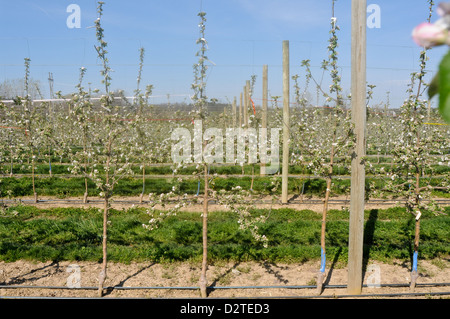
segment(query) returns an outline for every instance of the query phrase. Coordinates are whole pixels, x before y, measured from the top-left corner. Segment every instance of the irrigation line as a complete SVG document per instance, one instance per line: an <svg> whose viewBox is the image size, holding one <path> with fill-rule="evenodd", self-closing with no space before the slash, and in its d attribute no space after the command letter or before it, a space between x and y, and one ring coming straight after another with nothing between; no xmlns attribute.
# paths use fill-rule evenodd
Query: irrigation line
<svg viewBox="0 0 450 319"><path fill-rule="evenodd" d="M316 289L317 285L269 285L267 286L208 286L207 289L212 290L243 289ZM201 287L195 286L124 286L108 286L110 287L102 287L107 290L197 290ZM80 287L58 286L37 286L27 285L29 286L21 285L0 285L0 289L39 289L72 290L98 290L98 287L90 286ZM435 287L450 286L450 283L417 283L415 288L426 287ZM376 287L385 288L393 288L410 287L410 285L405 283L403 284L397 284L394 283L390 284L381 284ZM347 288L347 285L323 285L324 289L338 289ZM364 285L361 287L370 288L377 288L373 285Z"/></svg>
<svg viewBox="0 0 450 319"><path fill-rule="evenodd" d="M441 296L450 295L450 292L413 292L411 293L390 293L372 294L350 295L322 295L300 296L280 296L262 297L258 297L264 299L316 299L327 298L325 299L331 298L335 299L342 298L369 298L378 297L376 298L385 297L402 297L425 296ZM255 297L249 297L252 299Z"/></svg>
<svg viewBox="0 0 450 319"><path fill-rule="evenodd" d="M334 298L332 299L343 298L399 297L428 296L443 296L450 295L450 291L441 291L437 292L421 292L399 293L389 293L350 295L341 295L337 294L327 295L293 296L235 297L233 299L297 299ZM316 289L317 285L295 285L287 286L274 285L270 286L208 286L207 290L245 289ZM139 287L133 286L129 287L119 286L110 286L103 289L110 290L199 290L201 287L193 286L181 286L177 287L163 286L145 286ZM83 287L53 286L35 286L13 285L0 285L0 289L39 289L62 290L98 290L98 287L89 286ZM0 296L0 299L87 299L78 297L54 297L12 296ZM450 286L450 283L418 283L415 288L438 287ZM411 286L406 283L401 284L392 283L390 284L381 284L377 287L384 288L402 288ZM342 289L347 288L347 285L325 285L323 289ZM110 299L160 299L158 298L125 298L107 298ZM374 285L363 285L363 287L369 287L376 288ZM219 297L213 299L229 299ZM94 298L86 298L89 299L96 299Z"/></svg>
<svg viewBox="0 0 450 319"><path fill-rule="evenodd" d="M444 292L423 292L401 293L390 293L372 294L350 295L321 295L299 296L284 296L244 297L233 297L233 299L324 299L333 298L331 299L347 298L362 299L360 298L401 297L436 296L446 296L450 295L449 291ZM127 300L131 299L136 300L161 299L163 298L155 298L125 297L109 297L103 298L87 297L56 297L34 296L0 296L0 299L16 299L57 300L92 300L96 299L103 300ZM223 299L231 299L228 297L215 297L210 299L218 300ZM188 298L191 299L198 299L205 300L204 298ZM174 300L178 298L170 298Z"/></svg>
<svg viewBox="0 0 450 319"><path fill-rule="evenodd" d="M335 299L344 298L350 298L359 299L364 298L397 297L432 296L446 296L450 295L450 292L430 292L422 293L416 292L418 293L396 293L374 294L350 295L322 295L300 296L279 296L249 297L233 297L234 300L251 299L326 299L331 298ZM142 298L136 297L132 298L128 297L106 297L102 298L94 297L47 297L25 296L0 296L0 299L22 299L51 300L125 300L151 300L168 299L166 298ZM224 299L229 301L230 297L215 297L213 298L206 298L206 299L220 300ZM202 300L206 300L203 298L188 298L193 300L197 299ZM180 299L178 298L169 298L172 299Z"/></svg>
<svg viewBox="0 0 450 319"><path fill-rule="evenodd" d="M303 296L298 296L287 297L290 298L302 299L321 298L359 298L382 297L406 297L421 296L425 296L440 295L438 296L450 295L450 292L414 292L410 293L389 293L373 294L351 295L325 295ZM278 298L282 298L284 297L280 297ZM272 297L267 297L270 298Z"/></svg>

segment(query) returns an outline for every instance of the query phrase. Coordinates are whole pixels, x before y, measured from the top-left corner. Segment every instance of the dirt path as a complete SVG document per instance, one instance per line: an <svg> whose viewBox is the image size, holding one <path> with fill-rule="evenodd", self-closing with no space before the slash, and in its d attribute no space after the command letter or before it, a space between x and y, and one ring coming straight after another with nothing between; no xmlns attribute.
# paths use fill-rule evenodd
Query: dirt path
<svg viewBox="0 0 450 319"><path fill-rule="evenodd" d="M208 285L217 287L256 286L295 286L314 285L320 262L309 262L302 264L279 264L255 262L236 263L228 262L221 262L210 266L207 273ZM82 287L96 287L101 264L93 262L82 262L36 263L24 261L17 261L10 263L0 262L0 284L5 285L76 287L78 282L69 280L79 278L78 284ZM181 262L168 264L138 263L125 264L108 263L108 277L105 283L106 287L118 286L123 287L198 287L200 263ZM373 285L377 283L384 284L410 284L410 266L402 261L396 261L391 264L376 262L371 263L368 271L364 276L364 284ZM270 287L263 289L215 289L209 291L209 297L216 298L256 297L261 298L270 297L317 296L316 288L288 289ZM105 297L134 298L196 298L200 297L198 289L181 290L169 289L150 289L128 290L113 289L106 291ZM58 297L97 297L97 290L72 289L51 289L31 288L10 289L0 288L0 296L35 296ZM418 284L450 282L450 257L429 261L420 261ZM331 270L328 264L326 285L347 285L347 269L335 264ZM410 287L380 288L372 287L363 287L362 294L410 293ZM346 288L325 288L321 296L340 295L348 294ZM450 287L419 287L415 288L416 292L450 291Z"/></svg>

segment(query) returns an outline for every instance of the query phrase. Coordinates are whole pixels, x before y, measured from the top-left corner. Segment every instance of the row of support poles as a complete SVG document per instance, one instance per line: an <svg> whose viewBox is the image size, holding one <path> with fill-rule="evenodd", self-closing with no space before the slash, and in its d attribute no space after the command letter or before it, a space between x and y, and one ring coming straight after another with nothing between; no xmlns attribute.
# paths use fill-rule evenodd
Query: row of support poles
<svg viewBox="0 0 450 319"><path fill-rule="evenodd" d="M246 81L246 84L243 89L243 92L240 93L240 100L239 109L237 106L237 101L235 96L232 103L232 120L233 128L237 128L236 127L239 122L239 128L242 128L243 124L246 128L248 125L248 109L251 104L249 93L250 87L250 81ZM261 124L261 128L267 129L268 100L268 65L263 65L262 86L262 101ZM266 175L265 165L264 163L260 163L260 175Z"/></svg>
<svg viewBox="0 0 450 319"><path fill-rule="evenodd" d="M247 80L245 86L244 84L243 90L240 94L240 101L238 110L235 108L237 108L236 101L236 97L234 98L233 105L233 127L237 127L236 126L238 122L237 117L239 118L239 128L248 128L249 120L249 113L248 115L250 104L251 106L250 97L250 82L251 81ZM238 113L238 115L235 114Z"/></svg>
<svg viewBox="0 0 450 319"><path fill-rule="evenodd" d="M351 171L351 190L349 226L348 281L347 289L350 294L360 294L362 289L363 234L364 228L365 182L365 164L363 159L365 155L366 104L366 0L352 0L352 22L351 63L352 67L351 74L351 90L352 120L355 126L354 130L356 137L356 145L352 154ZM282 183L282 193L281 200L283 204L288 203L288 182L290 129L290 76L289 53L289 41L285 40L282 44L283 68L283 110ZM248 126L249 91L250 87L249 81L247 81L240 96L239 112L239 126ZM267 128L268 86L268 65L263 65L262 128ZM236 98L233 103L233 124L237 124L236 111ZM265 167L261 164L261 174L265 174Z"/></svg>
<svg viewBox="0 0 450 319"><path fill-rule="evenodd" d="M351 189L349 231L348 282L347 289L350 294L361 294L362 286L362 272L363 250L365 193L365 165L364 160L365 152L366 120L366 13L367 4L366 0L352 0L351 12L352 16L351 47L351 90L352 120L355 126L356 144L352 154L351 169ZM289 71L289 41L284 40L283 45L283 147L282 172L282 204L288 203L288 185L289 149L289 106L290 102L289 97L290 78Z"/></svg>

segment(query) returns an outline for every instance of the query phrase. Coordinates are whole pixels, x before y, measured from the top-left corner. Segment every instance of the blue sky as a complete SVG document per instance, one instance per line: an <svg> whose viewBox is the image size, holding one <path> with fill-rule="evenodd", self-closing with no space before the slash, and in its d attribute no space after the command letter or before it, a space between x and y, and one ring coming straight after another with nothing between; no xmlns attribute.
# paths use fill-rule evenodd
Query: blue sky
<svg viewBox="0 0 450 319"><path fill-rule="evenodd" d="M112 89L125 89L127 95L132 95L135 88L139 61L139 48L143 46L146 52L141 86L151 83L154 87L155 102L165 102L169 93L172 100L184 100L192 93L193 71L192 65L197 61L195 54L198 48L195 42L199 35L197 13L201 10L206 11L206 38L208 42L208 58L213 62L208 69L207 96L225 102L239 96L246 81L256 74L255 101L261 96L262 65L269 65L269 91L272 96L282 96L282 40L290 40L290 74L304 76L304 71L300 66L302 60L310 59L315 78L320 79L322 74L319 66L328 56L327 48L330 28L331 0L160 0L149 1L139 0L119 1L105 0L102 22L108 44L110 65L114 71L112 75ZM95 29L89 28L97 17L95 0L0 0L0 37L2 45L0 52L0 83L6 79L24 78L24 57L31 58L31 77L41 81L44 96L49 97L48 74L53 73L54 91L73 92L78 80L80 67L87 67L84 86L102 89L99 61L95 49ZM374 92L375 102L385 101L388 90L392 108L398 106L403 102L411 73L419 70L419 57L421 49L411 39L412 28L428 18L428 0L368 0L367 4L377 4L381 10L381 28L367 29L367 81L377 86ZM335 5L335 13L339 27L339 54L344 90L350 92L350 21L351 0L338 0ZM68 28L66 22L69 15L65 8L72 3L79 5L81 12L81 28ZM431 78L446 48L436 48L429 51L428 71ZM315 104L316 89L311 85L310 93ZM324 88L329 84L325 75ZM439 17L433 13L433 22Z"/></svg>

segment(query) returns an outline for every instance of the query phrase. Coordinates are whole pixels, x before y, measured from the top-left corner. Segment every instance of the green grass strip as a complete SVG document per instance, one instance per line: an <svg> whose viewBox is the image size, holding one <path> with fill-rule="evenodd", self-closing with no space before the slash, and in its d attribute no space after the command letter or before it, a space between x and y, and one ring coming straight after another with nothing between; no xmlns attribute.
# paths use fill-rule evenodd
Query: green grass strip
<svg viewBox="0 0 450 319"><path fill-rule="evenodd" d="M0 260L9 262L21 259L43 261L100 261L102 257L101 247L102 213L97 209L67 208L43 209L26 206L16 206L7 209L0 214ZM270 215L266 223L259 225L260 232L268 237L268 248L254 240L249 231L240 229L235 214L224 212L210 212L208 229L210 260L232 260L236 261L261 260L276 262L302 262L319 259L320 255L320 240L321 218L320 214L307 210L280 209L270 211ZM108 240L108 253L110 261L129 263L135 261L152 261L156 262L171 261L201 260L202 250L202 237L201 214L184 212L165 219L158 229L150 231L143 228L142 224L148 222L149 217L141 207L127 210L111 210ZM387 261L396 258L409 260L412 255L412 246L414 235L414 219L401 208L365 211L365 229L364 246L365 258ZM420 249L420 258L426 259L450 254L450 217L446 215L436 216L430 212L422 215ZM348 211L332 210L328 214L326 239L327 255L330 261L346 263L348 240ZM269 214L268 210L255 210L254 214Z"/></svg>

